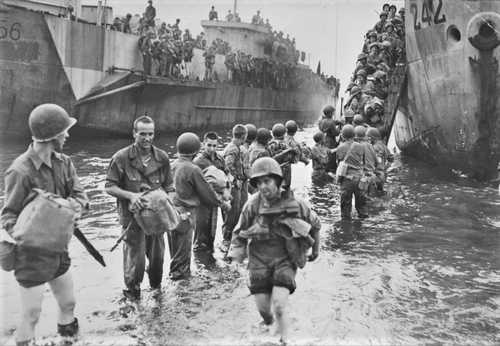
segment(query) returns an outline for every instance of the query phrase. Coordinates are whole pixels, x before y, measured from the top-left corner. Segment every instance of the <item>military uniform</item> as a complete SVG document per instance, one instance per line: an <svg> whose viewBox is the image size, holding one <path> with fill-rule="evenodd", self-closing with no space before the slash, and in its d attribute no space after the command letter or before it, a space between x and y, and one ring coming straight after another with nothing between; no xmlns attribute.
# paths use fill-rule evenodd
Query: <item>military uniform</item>
<svg viewBox="0 0 500 346"><path fill-rule="evenodd" d="M207 206L200 202L200 206L197 208L196 215L196 224L194 233L193 244L194 250L206 249L213 252L213 246L215 238L218 207ZM211 166L213 166L222 171L226 172L226 169L224 160L219 154L215 152L213 157L205 151L201 151L193 161L193 163L202 169L202 171Z"/></svg>
<svg viewBox="0 0 500 346"><path fill-rule="evenodd" d="M337 148L338 144L336 137L340 134L337 128L338 122L331 118L323 117L322 118L319 123L319 130L325 134L324 144L328 149L332 149ZM336 160L335 153L328 153L329 157L327 167L327 172L335 172L337 165Z"/></svg>
<svg viewBox="0 0 500 346"><path fill-rule="evenodd" d="M291 164L293 161L293 154L288 154L283 156L276 160L280 163L283 174L283 186L286 190L290 187L291 179ZM280 154L284 151L288 149L288 147L283 139L274 138L274 139L270 141L268 145L268 149L270 154L273 158Z"/></svg>
<svg viewBox="0 0 500 346"><path fill-rule="evenodd" d="M124 240L123 253L124 279L126 287L131 291L138 291L144 275L145 267L145 257L148 258L149 265L147 270L151 287L159 287L162 279L165 247L163 235L146 235L135 220L132 213L129 209L129 200L118 198L117 205L120 221L123 228L128 230ZM105 187L116 186L124 190L136 193L151 189L162 188L167 192L173 192L173 184L168 154L159 148L152 146L150 160L146 165L142 161L136 145L132 144L120 150L113 155L108 169Z"/></svg>
<svg viewBox="0 0 500 346"><path fill-rule="evenodd" d="M228 144L224 150L223 155L227 170L234 178L232 185L231 192L232 198L230 211L223 213L224 222L222 228L224 241L230 241L232 232L238 221L239 216L244 203L242 201L242 189L247 179L244 163L244 154L241 149L241 147L236 144L234 140Z"/></svg>
<svg viewBox="0 0 500 346"><path fill-rule="evenodd" d="M336 152L337 162L344 161L348 166L345 177L341 177L339 178L341 197L341 215L343 219L351 219L352 199L353 194L355 198L355 206L359 216L366 216L366 192L358 186L362 177L363 177L365 164L364 165L365 145L349 140L340 144Z"/></svg>
<svg viewBox="0 0 500 346"><path fill-rule="evenodd" d="M386 173L389 163L393 162L394 158L393 154L389 150L385 144L382 140L377 140L373 145L378 161L378 165L375 173L377 177L376 183L378 191L383 191L384 184L386 179Z"/></svg>
<svg viewBox="0 0 500 346"><path fill-rule="evenodd" d="M308 206L304 201L294 198L292 191L287 191L282 194L278 201L271 204L261 197L259 192L250 197L241 214L239 222L233 233L231 247L233 249L248 249L249 287L251 294L271 293L274 286L285 287L292 293L296 290L296 284L295 279L297 268L302 268L305 264L305 258L308 247L312 244L307 244L306 238L309 235L296 236L281 222L288 218L297 218L304 221L310 225L310 234L320 231L321 226L319 218Z"/></svg>
<svg viewBox="0 0 500 346"><path fill-rule="evenodd" d="M313 168L312 177L313 181L324 179L327 175L327 168L329 157L329 149L323 145L319 144L315 144L311 149L312 166Z"/></svg>
<svg viewBox="0 0 500 346"><path fill-rule="evenodd" d="M1 212L1 224L11 235L18 217L25 206L33 197L33 189L38 188L56 194L65 198L73 198L83 206L88 206L87 196L80 183L73 164L69 156L58 152L52 154L49 166L42 160L30 145L27 151L18 157L5 172L5 195L4 206ZM71 261L67 249L61 253L36 248L28 248L17 245L15 253L16 257L14 271L15 278L22 287L28 288L40 285L50 281L66 273L70 266Z"/></svg>
<svg viewBox="0 0 500 346"><path fill-rule="evenodd" d="M263 157L270 157L270 154L268 149L263 145L259 143L255 142L249 148L249 165L251 166L256 159Z"/></svg>
<svg viewBox="0 0 500 346"><path fill-rule="evenodd" d="M203 204L209 208L213 208L219 206L219 201L215 192L207 182L204 177L201 168L196 165L187 157L180 156L173 164L175 193L174 204L183 216L187 218L181 222L177 229L168 234L169 246L171 259L170 268L170 277L173 279L183 278L190 274L191 251L193 234L196 223L196 212L199 206Z"/></svg>

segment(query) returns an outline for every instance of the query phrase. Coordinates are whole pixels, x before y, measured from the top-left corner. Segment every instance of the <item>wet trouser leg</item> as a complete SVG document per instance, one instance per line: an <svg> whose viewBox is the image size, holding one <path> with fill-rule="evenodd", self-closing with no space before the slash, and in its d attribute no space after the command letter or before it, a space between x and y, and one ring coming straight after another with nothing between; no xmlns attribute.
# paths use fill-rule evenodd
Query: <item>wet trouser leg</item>
<svg viewBox="0 0 500 346"><path fill-rule="evenodd" d="M258 310L265 324L271 324L273 321L273 315L271 311L271 294L267 293L259 293L254 295L254 297L256 304Z"/></svg>
<svg viewBox="0 0 500 346"><path fill-rule="evenodd" d="M35 327L38 321L40 316L43 298L43 295L45 288L44 284L27 288L20 286L21 306L21 320L16 331L16 342L28 341L34 338Z"/></svg>
<svg viewBox="0 0 500 346"><path fill-rule="evenodd" d="M197 210L196 223L194 234L193 242L193 246L194 250L203 250L201 249L213 250L213 246L215 233L213 231L213 226L216 226L214 222L214 213L215 215L215 223L217 216L217 208L208 207L204 205L200 205Z"/></svg>
<svg viewBox="0 0 500 346"><path fill-rule="evenodd" d="M342 219L351 219L352 203L352 197L354 193L354 189L355 183L350 179L342 178L340 185L340 194L341 194L340 198L341 214Z"/></svg>
<svg viewBox="0 0 500 346"><path fill-rule="evenodd" d="M124 282L128 290L140 290L140 285L143 280L145 268L145 235L141 228L136 224L134 223L128 231L124 240L123 251Z"/></svg>
<svg viewBox="0 0 500 346"><path fill-rule="evenodd" d="M193 211L191 215L187 220L183 220L177 229L168 233L169 248L171 260L170 265L170 274L171 278L177 278L183 276L187 276L190 274L191 252L195 221L196 220L195 211Z"/></svg>
<svg viewBox="0 0 500 346"><path fill-rule="evenodd" d="M223 235L223 239L227 241L231 240L233 230L237 223L241 212L241 189L233 186L231 190L232 199L231 202L231 209L227 212L223 212L223 218L224 222L222 227Z"/></svg>
<svg viewBox="0 0 500 346"><path fill-rule="evenodd" d="M63 325L71 324L74 320L74 311L76 303L74 293L74 288L72 276L69 270L66 273L60 276L49 282L49 284L56 300L59 308L58 313L58 324Z"/></svg>
<svg viewBox="0 0 500 346"><path fill-rule="evenodd" d="M354 186L355 207L357 211L359 217L366 217L367 215L366 205L367 203L367 192L359 188L359 184L357 182Z"/></svg>
<svg viewBox="0 0 500 346"><path fill-rule="evenodd" d="M161 284L162 279L163 275L163 268L165 249L164 234L159 235L145 236L145 254L148 260L148 267L147 271L149 279L150 285L153 288L158 288Z"/></svg>

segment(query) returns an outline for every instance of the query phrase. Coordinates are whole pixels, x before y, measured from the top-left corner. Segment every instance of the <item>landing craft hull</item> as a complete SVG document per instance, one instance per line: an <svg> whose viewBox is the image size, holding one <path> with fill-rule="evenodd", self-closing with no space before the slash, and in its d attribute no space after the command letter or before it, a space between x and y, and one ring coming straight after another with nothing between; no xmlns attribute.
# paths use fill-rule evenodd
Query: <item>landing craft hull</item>
<svg viewBox="0 0 500 346"><path fill-rule="evenodd" d="M90 137L98 132L129 136L133 119L146 113L155 118L158 130L164 132L180 132L187 129L206 129L232 125L239 122L254 122L264 126L269 126L276 122L293 118L304 124L312 123L318 118L322 107L326 104L336 104L336 91L327 88L321 82L315 90L277 90L237 86L226 83L182 82L164 78L143 77L133 73L119 79L108 71L114 66L137 71L142 69L142 59L138 50L138 36L108 30L88 23L74 22L50 14L37 12L14 6L2 6L0 13L0 102L0 133L2 137L29 138L27 119L29 112L38 104L49 102L61 104L78 118L78 126L74 129ZM192 63L188 66L192 79L204 76L204 64L203 51L195 50ZM224 65L224 56L217 55L215 69L222 81L227 75ZM102 86L111 80L109 85Z"/></svg>
<svg viewBox="0 0 500 346"><path fill-rule="evenodd" d="M500 24L500 1L434 0L406 0L406 50L408 61L408 81L407 92L403 96L393 129L398 147L405 153L449 168L458 170L480 179L487 179L495 175L500 155L500 111L498 59L500 55L500 49L497 49Z"/></svg>

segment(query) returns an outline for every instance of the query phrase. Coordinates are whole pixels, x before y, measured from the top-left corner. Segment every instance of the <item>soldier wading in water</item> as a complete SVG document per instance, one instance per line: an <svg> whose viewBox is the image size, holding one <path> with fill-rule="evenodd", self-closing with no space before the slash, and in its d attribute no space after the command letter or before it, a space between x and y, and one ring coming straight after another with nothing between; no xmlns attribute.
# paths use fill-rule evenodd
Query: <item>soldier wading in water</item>
<svg viewBox="0 0 500 346"><path fill-rule="evenodd" d="M321 227L319 219L306 203L294 197L291 191L281 189L283 174L278 162L268 156L256 160L251 166L250 184L259 191L250 196L242 211L238 224L233 232L231 246L228 256L241 263L248 253L249 286L250 292L254 295L257 308L265 324L269 325L273 323L276 316L277 330L283 343L287 343L289 322L287 316L287 308L288 298L296 289L295 277L297 269L305 266L307 250L312 246L312 254L308 256L308 261L313 261L318 257L319 249L319 231Z"/></svg>
<svg viewBox="0 0 500 346"><path fill-rule="evenodd" d="M16 331L16 345L23 346L34 344L34 332L40 316L46 283L48 283L57 302L59 310L57 324L57 331L61 336L72 337L77 335L79 329L78 320L74 317L75 300L72 276L70 270L71 261L68 251L68 243L53 242L49 250L35 241L29 246L24 246L22 241L23 221L17 230L15 226L20 220L19 215L28 204L28 208L36 194L33 189L39 189L65 199L78 216L83 208L88 208L88 199L81 185L70 157L62 153L63 145L69 136L68 131L76 122L76 118L71 118L63 108L54 104L42 104L34 109L29 116L29 125L33 140L27 151L20 155L7 170L5 177L5 196L4 207L1 213L2 227L18 241L15 251L14 275L19 285L21 300L21 320ZM31 238L40 237L40 233L51 231L44 223L36 227L45 228L42 232L37 231ZM61 240L60 230L53 230L53 239ZM30 215L34 218L37 211L34 207ZM57 252L55 246L65 249ZM25 230L24 235L27 239L29 231ZM46 222L54 226L50 220Z"/></svg>

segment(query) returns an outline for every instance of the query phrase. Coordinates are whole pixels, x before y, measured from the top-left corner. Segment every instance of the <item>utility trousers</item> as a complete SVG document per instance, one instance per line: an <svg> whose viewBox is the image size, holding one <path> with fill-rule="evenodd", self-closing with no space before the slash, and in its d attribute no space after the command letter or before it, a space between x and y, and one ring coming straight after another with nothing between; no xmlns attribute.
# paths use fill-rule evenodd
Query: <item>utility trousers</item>
<svg viewBox="0 0 500 346"><path fill-rule="evenodd" d="M146 258L148 259L148 266L147 270L150 286L153 288L160 286L162 282L165 247L164 238L163 234L150 236L145 234L143 230L133 221L133 222L124 240L123 254L124 279L126 287L130 290L139 290L144 277Z"/></svg>

